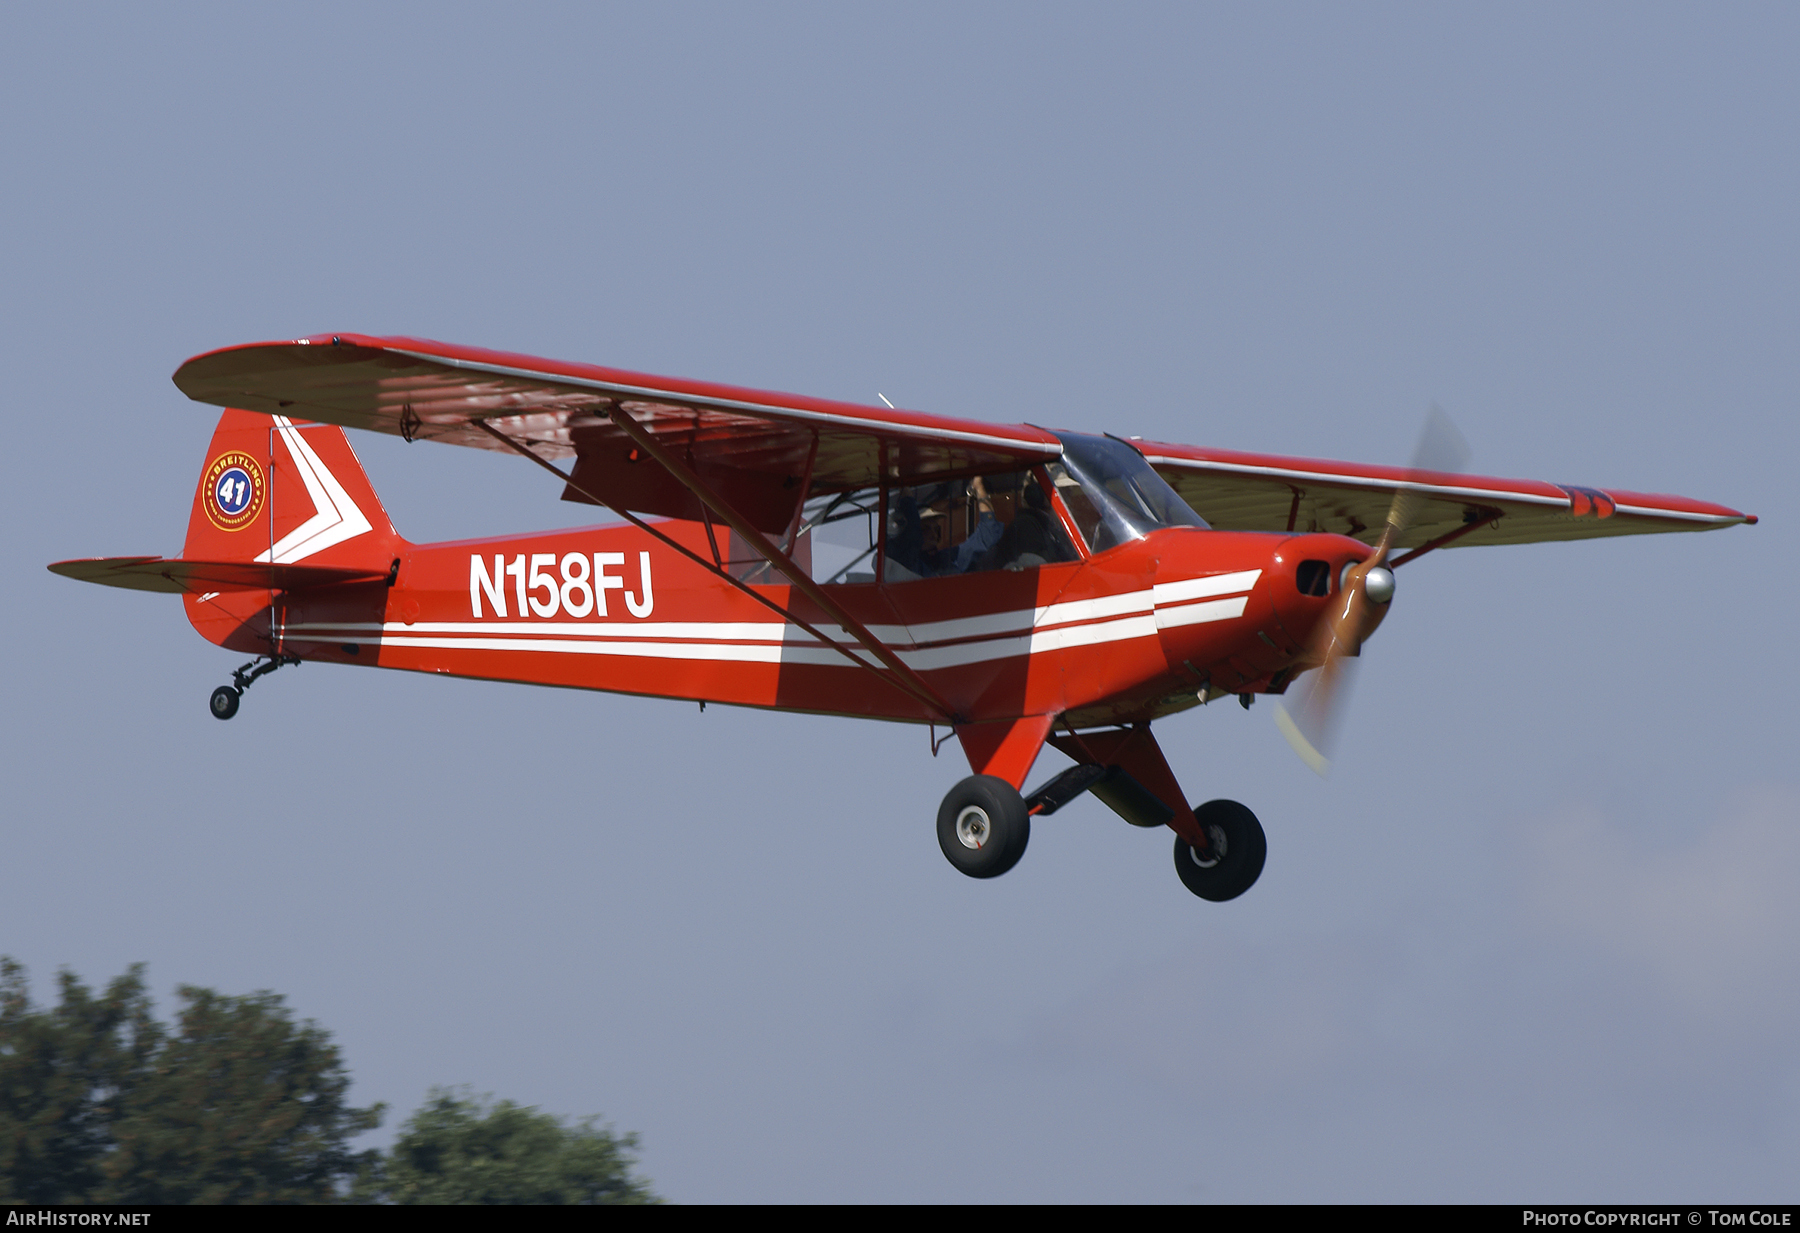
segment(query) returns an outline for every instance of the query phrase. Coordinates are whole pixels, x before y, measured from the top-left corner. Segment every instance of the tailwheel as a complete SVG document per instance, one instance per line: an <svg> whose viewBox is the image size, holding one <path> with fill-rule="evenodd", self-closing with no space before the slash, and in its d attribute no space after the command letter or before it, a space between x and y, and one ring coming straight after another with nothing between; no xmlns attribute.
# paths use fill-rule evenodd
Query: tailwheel
<svg viewBox="0 0 1800 1233"><path fill-rule="evenodd" d="M238 689L228 685L218 687L212 692L210 700L210 710L215 719L228 720L235 716L239 709L241 694Z"/></svg>
<svg viewBox="0 0 1800 1233"><path fill-rule="evenodd" d="M962 780L946 795L938 813L937 829L940 846L952 865L967 876L978 878L996 877L1010 870L1023 854L1029 841L1030 819L1022 795L1005 781L994 776L976 775Z"/></svg>
<svg viewBox="0 0 1800 1233"><path fill-rule="evenodd" d="M1196 896L1212 901L1228 901L1242 894L1257 881L1266 860L1266 837L1258 819L1248 808L1235 801L1217 799L1194 808L1195 822L1210 841L1205 850L1197 849L1177 835L1174 850L1175 867L1184 885Z"/></svg>
<svg viewBox="0 0 1800 1233"><path fill-rule="evenodd" d="M214 718L228 721L238 713L242 694L258 679L287 665L298 665L303 661L297 656L278 652L270 655L261 656L233 671L233 684L217 687L211 695L209 706Z"/></svg>

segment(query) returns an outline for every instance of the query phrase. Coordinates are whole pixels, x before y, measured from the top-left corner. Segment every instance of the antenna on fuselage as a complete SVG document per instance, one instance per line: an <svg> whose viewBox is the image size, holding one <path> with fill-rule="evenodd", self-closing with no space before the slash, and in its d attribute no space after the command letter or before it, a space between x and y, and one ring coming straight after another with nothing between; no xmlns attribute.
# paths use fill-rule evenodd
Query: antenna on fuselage
<svg viewBox="0 0 1800 1233"><path fill-rule="evenodd" d="M897 409L894 404L885 397L885 395L878 392L878 398L890 409Z"/></svg>

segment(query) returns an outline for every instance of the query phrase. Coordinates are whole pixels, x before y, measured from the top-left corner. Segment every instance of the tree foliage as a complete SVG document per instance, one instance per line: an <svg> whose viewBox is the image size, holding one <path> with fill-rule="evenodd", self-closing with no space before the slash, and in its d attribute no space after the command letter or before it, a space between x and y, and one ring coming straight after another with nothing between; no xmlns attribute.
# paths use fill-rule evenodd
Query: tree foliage
<svg viewBox="0 0 1800 1233"><path fill-rule="evenodd" d="M0 1201L42 1203L78 1202L103 1196L106 1180L101 1167L112 1146L111 1125L121 1098L142 1072L158 1034L143 988L141 968L135 967L112 983L97 999L70 973L61 973L61 999L56 1011L36 1012L30 1006L24 969L9 958L0 958Z"/></svg>
<svg viewBox="0 0 1800 1233"><path fill-rule="evenodd" d="M574 1125L535 1109L435 1088L388 1152L351 1152L350 1139L379 1125L384 1107L354 1108L347 1101L349 1078L329 1034L310 1021L296 1023L281 997L267 991L236 998L193 986L180 987L177 1021L167 1027L155 1018L139 964L95 995L70 972L59 973L59 1002L52 1010L31 1006L24 968L0 955L0 1203L303 1203L328 1202L580 1204L659 1202L645 1179L633 1175L635 1135L615 1135L591 1118Z"/></svg>
<svg viewBox="0 0 1800 1233"><path fill-rule="evenodd" d="M359 1198L403 1204L635 1204L659 1202L645 1179L632 1176L636 1135L616 1135L590 1118L570 1127L558 1117L507 1101L477 1100L465 1092L434 1088L425 1104L407 1121L394 1145L359 1188Z"/></svg>
<svg viewBox="0 0 1800 1233"><path fill-rule="evenodd" d="M349 1150L349 1138L379 1125L382 1107L354 1108L345 1100L350 1080L327 1033L309 1021L296 1024L279 996L268 992L233 998L188 985L178 990L182 1006L172 1030L155 1020L139 964L117 979L97 999L72 973L61 973L58 1007L39 1011L30 1005L23 968L0 957L0 1201L135 1203L279 1203L332 1201L376 1156Z"/></svg>

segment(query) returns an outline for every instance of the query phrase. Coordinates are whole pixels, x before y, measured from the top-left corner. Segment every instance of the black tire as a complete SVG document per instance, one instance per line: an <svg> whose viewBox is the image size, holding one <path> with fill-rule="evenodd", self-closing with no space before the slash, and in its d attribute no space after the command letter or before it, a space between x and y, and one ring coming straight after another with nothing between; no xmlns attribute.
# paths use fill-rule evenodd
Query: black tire
<svg viewBox="0 0 1800 1233"><path fill-rule="evenodd" d="M229 720L238 712L241 696L240 691L231 686L220 686L213 691L210 700L210 711L215 718L222 720Z"/></svg>
<svg viewBox="0 0 1800 1233"><path fill-rule="evenodd" d="M1267 857L1266 836L1257 818L1249 809L1236 801L1214 800L1194 809L1195 823L1210 836L1215 851L1200 854L1180 835L1175 839L1174 858L1177 872L1187 889L1200 898L1217 902L1232 900L1245 892L1257 881Z"/></svg>
<svg viewBox="0 0 1800 1233"><path fill-rule="evenodd" d="M941 849L952 865L967 876L978 878L997 877L1011 869L1023 854L1029 841L1030 819L1021 794L1005 781L993 776L976 775L959 782L945 797L938 814L937 831Z"/></svg>

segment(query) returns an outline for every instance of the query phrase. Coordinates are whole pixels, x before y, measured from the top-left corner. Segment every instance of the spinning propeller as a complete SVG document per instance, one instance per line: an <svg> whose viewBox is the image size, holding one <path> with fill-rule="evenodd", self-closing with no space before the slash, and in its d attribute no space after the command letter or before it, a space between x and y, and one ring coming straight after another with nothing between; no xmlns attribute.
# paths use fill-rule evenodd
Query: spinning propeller
<svg viewBox="0 0 1800 1233"><path fill-rule="evenodd" d="M1395 490L1381 538L1366 561L1345 568L1327 617L1317 628L1309 660L1319 669L1292 691L1292 711L1278 701L1275 711L1276 724L1305 763L1323 778L1331 768L1328 753L1349 694L1352 663L1363 641L1380 622L1395 591L1394 572L1386 563L1415 518L1421 498L1411 484L1428 472L1460 472L1468 461L1468 445L1443 411L1433 407L1427 418L1405 482Z"/></svg>

